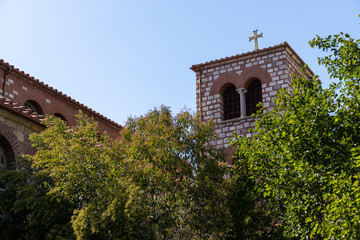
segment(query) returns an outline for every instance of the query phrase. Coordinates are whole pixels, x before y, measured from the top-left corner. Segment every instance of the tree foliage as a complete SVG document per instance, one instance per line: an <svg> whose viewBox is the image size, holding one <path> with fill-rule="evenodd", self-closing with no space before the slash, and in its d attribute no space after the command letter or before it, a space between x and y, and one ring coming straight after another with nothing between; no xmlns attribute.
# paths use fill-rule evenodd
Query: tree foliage
<svg viewBox="0 0 360 240"><path fill-rule="evenodd" d="M330 55L319 59L319 63L325 65L328 69L330 76L339 80L324 90L316 76L308 78L294 76L292 85L290 89L282 89L276 98L274 110L264 113L253 129L254 136L250 138L236 136L235 140L237 161L234 174L241 174L240 169L245 167L256 182L256 189L261 195L270 215L277 221L274 225L278 231L283 231L284 237L306 239L358 239L360 235L360 189L359 185L360 149L360 124L359 83L360 77L359 67L360 41L352 39L347 33L323 38L318 37L309 44L325 51L331 51Z"/></svg>
<svg viewBox="0 0 360 240"><path fill-rule="evenodd" d="M223 238L229 234L230 219L226 196L227 184L226 174L227 170L222 150L215 148L208 143L216 137L211 123L204 124L187 112L183 112L174 117L168 108L156 109L137 119L129 119L121 134L121 141L113 141L106 136L99 136L96 123L79 114L77 127L70 128L63 122L51 117L45 121L46 130L31 137L38 152L33 156L28 156L37 174L48 176L50 180L48 195L56 199L63 199L75 206L71 221L74 233L78 239L160 239Z"/></svg>
<svg viewBox="0 0 360 240"><path fill-rule="evenodd" d="M71 203L64 200L57 199L47 194L49 190L50 179L46 176L40 174L36 174L25 164L21 164L21 169L11 170L1 170L0 175L0 185L2 189L0 193L1 210L0 233L0 239L74 239L74 237L70 222L71 217L74 207Z"/></svg>
<svg viewBox="0 0 360 240"><path fill-rule="evenodd" d="M38 152L33 156L27 156L21 168L8 171L0 171L0 196L1 208L0 239L213 239L359 239L360 204L359 168L360 164L360 76L359 67L360 42L345 33L325 38L316 37L310 44L332 54L319 59L319 63L326 66L331 77L339 79L327 89L323 88L316 76L308 78L295 76L291 88L280 90L272 111L258 113L261 118L255 125L252 138L235 135L232 144L236 146L235 163L230 172L225 162L223 152L209 143L216 138L212 122L201 123L197 117L184 111L173 117L168 107L163 107L138 118L130 118L124 127L119 141L114 141L106 135L99 135L96 123L81 113L78 117L77 125L71 128L65 122L53 117L46 118L46 128L43 132L32 135L31 139Z"/></svg>

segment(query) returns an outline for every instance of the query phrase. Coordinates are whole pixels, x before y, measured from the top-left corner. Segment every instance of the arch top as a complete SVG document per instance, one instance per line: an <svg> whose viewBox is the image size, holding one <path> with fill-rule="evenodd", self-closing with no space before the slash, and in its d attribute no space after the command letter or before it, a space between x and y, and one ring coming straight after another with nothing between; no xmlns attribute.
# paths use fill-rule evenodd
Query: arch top
<svg viewBox="0 0 360 240"><path fill-rule="evenodd" d="M241 86L240 87L239 75L235 72L225 72L227 73L220 74L219 78L215 80L215 81L210 90L210 94L212 95L217 94L222 94L226 87L230 85L234 85L236 89L240 88Z"/></svg>
<svg viewBox="0 0 360 240"><path fill-rule="evenodd" d="M0 158L0 168L10 168L14 166L15 166L15 161L17 156L21 154L17 137L14 135L12 129L7 126L3 124L0 124L0 146L2 149L0 155L3 154L3 164L1 164L1 155Z"/></svg>
<svg viewBox="0 0 360 240"><path fill-rule="evenodd" d="M44 115L43 109L42 108L39 103L34 100L30 100L32 99L28 100L24 103L24 106L25 108L34 112L36 112L40 115Z"/></svg>
<svg viewBox="0 0 360 240"><path fill-rule="evenodd" d="M243 71L240 75L241 80L243 89L244 88L247 88L253 80L258 79L262 84L266 84L270 82L272 79L270 73L265 69L261 67L257 66L253 66L243 70Z"/></svg>
<svg viewBox="0 0 360 240"><path fill-rule="evenodd" d="M65 116L60 113L54 113L53 115L59 118L65 122L68 123L67 119L64 117Z"/></svg>
<svg viewBox="0 0 360 240"><path fill-rule="evenodd" d="M253 67L246 68L239 74L233 71L234 72L228 72L221 74L217 80L215 81L210 90L210 94L212 95L217 94L222 94L222 92L226 86L231 84L235 86L237 88L235 89L243 88L247 88L251 82L255 79L256 79L260 80L262 84L266 84L270 82L271 81L271 77L269 72L265 69L261 67L257 66L251 66Z"/></svg>

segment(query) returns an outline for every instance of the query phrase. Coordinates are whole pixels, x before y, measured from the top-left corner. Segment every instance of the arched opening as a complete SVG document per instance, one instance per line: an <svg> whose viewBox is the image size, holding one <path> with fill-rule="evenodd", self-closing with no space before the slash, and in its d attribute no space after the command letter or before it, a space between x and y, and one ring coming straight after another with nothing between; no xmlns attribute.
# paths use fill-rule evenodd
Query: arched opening
<svg viewBox="0 0 360 240"><path fill-rule="evenodd" d="M4 136L0 135L0 168L3 169L8 169L14 167L15 163L15 156L12 148L10 144Z"/></svg>
<svg viewBox="0 0 360 240"><path fill-rule="evenodd" d="M59 118L65 122L68 123L66 119L62 114L58 113L54 113L53 115Z"/></svg>
<svg viewBox="0 0 360 240"><path fill-rule="evenodd" d="M40 115L44 115L43 112L42 108L41 107L36 101L32 100L29 100L24 103L25 110L26 109L27 109L37 113Z"/></svg>
<svg viewBox="0 0 360 240"><path fill-rule="evenodd" d="M256 79L249 84L249 85L247 89L246 100L246 114L249 116L257 112L259 109L256 105L260 102L262 102L262 85L260 80Z"/></svg>
<svg viewBox="0 0 360 240"><path fill-rule="evenodd" d="M223 96L223 111L224 111L223 115L223 119L226 120L240 117L240 98L239 94L236 90L236 88L234 85L230 85L225 88L225 89L222 96Z"/></svg>

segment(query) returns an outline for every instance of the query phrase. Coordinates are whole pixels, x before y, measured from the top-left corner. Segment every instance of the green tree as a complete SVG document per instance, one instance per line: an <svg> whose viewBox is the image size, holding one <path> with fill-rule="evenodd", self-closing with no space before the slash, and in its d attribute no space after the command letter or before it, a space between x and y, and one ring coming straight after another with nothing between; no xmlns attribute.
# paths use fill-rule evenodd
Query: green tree
<svg viewBox="0 0 360 240"><path fill-rule="evenodd" d="M236 154L237 162L233 175L241 174L240 168L245 167L256 183L257 192L263 196L262 204L267 206L268 212L274 219L274 228L283 232L283 236L287 238L314 239L360 239L360 189L359 185L360 149L360 121L359 86L360 76L359 67L360 41L352 38L345 33L325 38L316 37L310 44L326 51L331 51L330 55L319 59L319 63L325 65L328 69L330 76L339 79L327 89L323 89L319 80L315 77L306 78L294 76L293 82L290 89L282 89L276 97L274 110L263 113L253 130L254 136L249 138L239 136L231 143L236 145Z"/></svg>
<svg viewBox="0 0 360 240"><path fill-rule="evenodd" d="M12 170L0 170L0 185L2 189L0 193L1 212L2 218L0 222L0 239L74 239L74 237L70 222L74 207L71 203L54 198L47 194L49 190L50 179L43 175L36 174L24 163L20 169Z"/></svg>
<svg viewBox="0 0 360 240"><path fill-rule="evenodd" d="M77 121L77 125L71 128L64 122L55 117L49 117L45 122L46 129L42 132L31 136L34 146L37 150L35 156L26 156L38 174L48 176L52 183L49 187L49 195L57 199L68 201L75 206L71 220L72 228L75 234L78 239L111 239L117 236L122 236L126 235L125 224L125 214L117 209L125 204L128 198L126 192L129 188L130 184L117 177L124 173L122 167L116 171L113 167L117 161L121 162L123 154L116 151L116 147L108 136L99 134L97 128L97 124L89 119L84 115L80 114Z"/></svg>
<svg viewBox="0 0 360 240"><path fill-rule="evenodd" d="M209 145L210 140L216 138L211 123L201 123L197 117L184 111L173 118L169 109L164 107L155 109L144 116L134 119L129 119L121 134L121 141L113 141L106 136L99 136L96 123L79 114L77 126L70 128L63 122L51 117L45 121L46 128L42 133L34 134L31 138L37 150L36 155L27 157L38 174L48 176L51 181L48 195L56 199L65 200L75 206L71 221L74 232L78 239L160 239L223 238L228 235L231 221L226 199L227 181L225 177L227 170L222 150Z"/></svg>
<svg viewBox="0 0 360 240"><path fill-rule="evenodd" d="M142 212L147 212L147 216L152 216L146 222L136 223L137 227L146 224L150 228L157 228L156 238L190 238L196 236L207 238L221 235L226 233L228 222L228 212L225 195L226 191L224 175L227 169L222 151L213 147L209 144L210 140L216 138L211 122L204 124L196 117L191 116L187 111L172 117L170 112L166 107L159 110L154 110L144 117L129 120L122 134L121 146L125 147L125 151L132 165L133 172L129 173L134 182L142 189L145 195L142 200L146 207Z"/></svg>
<svg viewBox="0 0 360 240"><path fill-rule="evenodd" d="M231 228L232 234L227 237L227 239L250 239L254 240L257 239L261 240L270 239L276 239L281 236L281 232L276 232L273 226L275 218L267 213L267 207L261 195L257 193L255 188L256 184L255 180L250 177L252 177L246 165L241 165L238 163L235 169L231 172L229 180L229 187L227 192L228 206L231 217Z"/></svg>

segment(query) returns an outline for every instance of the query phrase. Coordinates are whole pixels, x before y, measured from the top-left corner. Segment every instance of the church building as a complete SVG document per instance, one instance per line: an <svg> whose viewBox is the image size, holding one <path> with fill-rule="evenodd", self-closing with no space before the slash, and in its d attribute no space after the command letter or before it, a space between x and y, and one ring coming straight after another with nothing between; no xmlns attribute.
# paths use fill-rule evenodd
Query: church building
<svg viewBox="0 0 360 240"><path fill-rule="evenodd" d="M299 75L299 69L306 64L287 42L275 46L262 49L257 48L257 38L263 35L257 35L257 31L254 31L255 36L249 40L255 39L255 49L254 51L223 58L192 66L190 69L196 73L196 89L197 93L196 98L197 102L196 107L202 121L207 121L212 120L215 124L215 131L219 137L218 141L213 141L212 144L218 147L224 147L228 163L232 165L232 158L234 151L229 144L229 138L233 138L233 133L250 136L249 129L253 127L256 119L252 115L258 111L257 103L262 102L265 111L271 110L274 105L274 100L279 89L288 87L291 81L293 74ZM309 69L309 75L313 75Z"/></svg>
<svg viewBox="0 0 360 240"><path fill-rule="evenodd" d="M120 125L80 103L70 97L40 81L9 64L0 59L0 150L0 169L7 169L16 166L16 158L22 154L33 154L36 150L31 146L29 135L34 132L41 132L45 127L40 123L44 120L45 116L54 115L65 121L71 126L76 125L76 120L75 116L80 110L98 122L99 131L108 133L110 137L114 139L118 138L121 127Z"/></svg>
<svg viewBox="0 0 360 240"><path fill-rule="evenodd" d="M191 68L196 74L197 110L202 121L215 121L215 131L218 135L219 139L210 143L216 146L225 148L225 152L228 158L228 163L232 164L232 157L234 150L229 145L229 140L235 131L239 134L250 136L249 129L253 127L256 119L252 116L258 109L257 104L262 101L265 111L271 110L274 105L274 100L279 89L288 87L291 81L292 74L299 75L299 68L304 66L304 62L287 42L275 46L262 49L257 48L257 38L262 36L262 34L257 35L257 29L249 40L255 40L255 47L254 51L223 58L192 66ZM0 59L0 169L12 168L16 163L15 159L22 154L33 154L36 150L32 148L29 138L30 133L43 131L44 127L41 123L47 115L54 115L65 121L71 126L76 124L75 114L80 110L98 122L100 133L107 132L114 139L118 138L122 126L78 102L70 97L27 74ZM308 69L310 76L313 73Z"/></svg>

